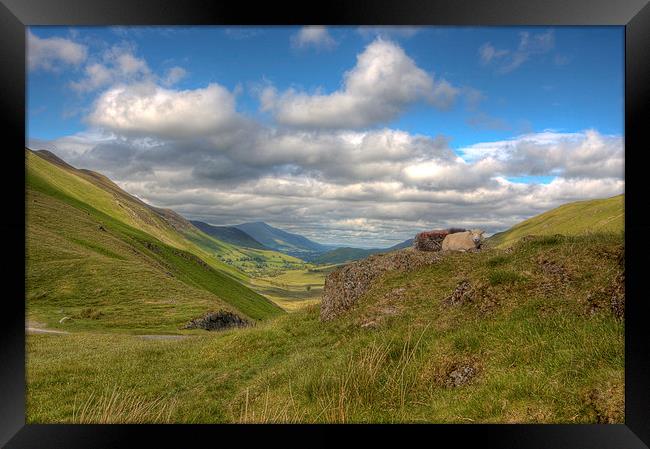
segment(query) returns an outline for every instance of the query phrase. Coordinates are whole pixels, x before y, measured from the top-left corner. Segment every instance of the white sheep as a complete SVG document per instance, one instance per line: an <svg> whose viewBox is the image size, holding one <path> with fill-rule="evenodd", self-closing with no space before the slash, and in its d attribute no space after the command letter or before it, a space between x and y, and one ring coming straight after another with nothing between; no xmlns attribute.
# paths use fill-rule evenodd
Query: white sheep
<svg viewBox="0 0 650 449"><path fill-rule="evenodd" d="M477 229L468 231L450 234L445 237L442 243L442 250L445 251L449 250L452 251L466 251L480 248L484 231Z"/></svg>

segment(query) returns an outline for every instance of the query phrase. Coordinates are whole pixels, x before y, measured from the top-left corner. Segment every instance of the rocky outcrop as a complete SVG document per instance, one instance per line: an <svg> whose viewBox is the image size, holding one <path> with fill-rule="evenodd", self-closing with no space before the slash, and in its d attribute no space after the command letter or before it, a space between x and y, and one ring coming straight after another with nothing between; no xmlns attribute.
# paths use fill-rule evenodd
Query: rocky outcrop
<svg viewBox="0 0 650 449"><path fill-rule="evenodd" d="M235 327L245 327L251 324L246 320L231 312L223 310L219 310L221 311L209 313L202 317L198 318L192 320L183 327L183 329L203 329L211 331L214 330L222 330Z"/></svg>
<svg viewBox="0 0 650 449"><path fill-rule="evenodd" d="M320 317L322 321L331 320L352 307L371 286L374 281L385 273L392 271L408 271L419 267L436 263L441 257L440 253L415 251L411 248L386 254L372 255L366 259L351 263L330 273L326 279L322 299Z"/></svg>

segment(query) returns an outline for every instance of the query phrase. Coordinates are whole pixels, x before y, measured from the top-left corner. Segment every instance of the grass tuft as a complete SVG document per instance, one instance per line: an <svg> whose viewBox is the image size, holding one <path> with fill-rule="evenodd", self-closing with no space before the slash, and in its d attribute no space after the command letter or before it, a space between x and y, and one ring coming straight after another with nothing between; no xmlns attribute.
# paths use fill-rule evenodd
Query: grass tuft
<svg viewBox="0 0 650 449"><path fill-rule="evenodd" d="M514 284L522 281L526 279L525 277L513 271L505 270L492 270L488 275L488 280L490 284L494 286L499 285L510 284Z"/></svg>
<svg viewBox="0 0 650 449"><path fill-rule="evenodd" d="M94 392L89 395L87 399L77 406L76 397L70 422L77 424L115 424L172 423L171 418L176 406L176 399L161 397L151 400L132 390L122 390L116 385L110 392L95 396Z"/></svg>

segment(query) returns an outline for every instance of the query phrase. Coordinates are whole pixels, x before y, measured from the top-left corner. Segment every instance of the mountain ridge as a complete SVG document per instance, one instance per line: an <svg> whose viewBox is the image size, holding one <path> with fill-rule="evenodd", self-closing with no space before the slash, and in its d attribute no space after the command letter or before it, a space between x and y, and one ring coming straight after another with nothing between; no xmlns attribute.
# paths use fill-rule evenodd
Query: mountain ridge
<svg viewBox="0 0 650 449"><path fill-rule="evenodd" d="M301 235L289 232L272 226L267 223L260 221L243 223L232 226L244 232L264 246L268 248L288 254L296 257L305 256L315 253L325 252L331 248L326 245L315 242Z"/></svg>
<svg viewBox="0 0 650 449"><path fill-rule="evenodd" d="M266 250L271 250L256 240L244 231L233 226L218 226L196 220L189 220L196 227L207 234L226 242L250 248Z"/></svg>

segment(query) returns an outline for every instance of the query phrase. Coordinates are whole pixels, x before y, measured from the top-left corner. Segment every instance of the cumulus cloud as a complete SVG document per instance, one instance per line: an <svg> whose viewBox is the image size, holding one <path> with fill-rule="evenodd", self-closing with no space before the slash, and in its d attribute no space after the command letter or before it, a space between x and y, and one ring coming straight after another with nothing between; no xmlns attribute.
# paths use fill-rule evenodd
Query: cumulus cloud
<svg viewBox="0 0 650 449"><path fill-rule="evenodd" d="M361 128L384 122L396 117L409 105L423 99L437 108L444 110L452 106L460 90L443 79L436 80L421 68L395 43L377 38L357 58L357 63L351 70L345 73L342 88L330 94L310 94L290 89L280 94L273 86L265 87L260 98L263 110L272 112L276 120L281 124L299 127L324 129L343 128Z"/></svg>
<svg viewBox="0 0 650 449"><path fill-rule="evenodd" d="M27 59L29 70L40 70L53 71L58 70L67 65L77 66L84 62L87 56L87 47L68 39L58 37L44 38L40 38L28 30L27 33Z"/></svg>
<svg viewBox="0 0 650 449"><path fill-rule="evenodd" d="M519 35L519 42L517 48L513 49L498 49L489 42L482 45L479 49L479 54L480 60L483 65L493 65L498 73L505 74L513 71L529 60L531 56L544 54L549 52L554 46L554 36L553 29L543 33L537 33L521 32Z"/></svg>
<svg viewBox="0 0 650 449"><path fill-rule="evenodd" d="M84 77L77 81L74 81L69 84L72 89L81 92L90 92L110 85L119 82L132 82L146 80L152 78L152 73L145 60L134 55L131 48L126 47L116 46L104 52L100 60L87 64L84 70Z"/></svg>
<svg viewBox="0 0 650 449"><path fill-rule="evenodd" d="M510 140L476 144L459 150L468 161L475 161L492 158L504 164L504 174L511 176L533 176L548 175L561 176L567 178L588 178L595 179L609 177L619 178L623 176L624 162L624 146L621 136L604 136L593 129L578 133L569 133L545 132L524 135Z"/></svg>
<svg viewBox="0 0 650 449"><path fill-rule="evenodd" d="M263 220L321 241L348 245L387 246L410 237L420 229L450 226L481 227L490 232L502 230L523 219L569 201L610 196L623 192L623 145L620 137L603 135L593 130L576 133L545 132L525 135L511 140L481 143L463 149L460 156L449 147L445 137L420 136L393 129L366 131L312 131L282 130L246 123L246 133L237 133L229 140L213 141L207 126L194 132L205 137L197 141L195 135L181 134L169 136L166 129L178 126L147 127L147 137L120 133L119 126L94 134L72 136L52 142L30 142L36 147L49 148L74 165L103 171L128 191L155 205L173 208L186 216L216 224L232 224L252 220ZM510 181L509 177L548 175L555 178L547 185ZM150 106L151 111L166 111L171 108Z"/></svg>
<svg viewBox="0 0 650 449"><path fill-rule="evenodd" d="M200 89L176 91L164 88L151 83L142 83L130 85L118 85L101 94L94 104L93 110L87 118L90 124L122 134L132 136L156 136L164 138L185 138L218 133L239 126L241 120L235 109L235 102L233 94L219 84L212 84Z"/></svg>
<svg viewBox="0 0 650 449"><path fill-rule="evenodd" d="M292 47L301 48L312 47L322 49L330 49L336 47L336 42L325 26L303 26L296 34L291 37Z"/></svg>
<svg viewBox="0 0 650 449"><path fill-rule="evenodd" d="M260 92L261 107L272 113L280 124L263 124L237 111L237 92L215 83L193 89L172 88L185 72L173 69L158 77L131 50L114 48L86 66L87 90L102 88L86 118L90 130L50 141L30 140L29 147L49 149L73 165L101 171L131 193L156 206L170 207L189 218L216 224L234 224L258 219L325 243L378 247L394 245L423 229L454 226L483 228L490 233L506 229L519 221L569 201L610 196L623 192L624 153L622 136L604 135L595 130L566 133L551 131L528 133L506 140L479 143L454 151L449 144L451 136L416 134L393 128L369 127L396 116L421 97L443 109L461 95L480 126L497 126L490 117L481 117L480 105L486 96L476 89L455 87L424 72L395 44L378 38L359 55L355 67L345 74L341 89L329 94L309 94L293 91L279 92L270 86ZM525 177L550 176L548 184L526 182ZM529 35L525 49L544 44L531 44ZM494 55L491 64L503 57Z"/></svg>

